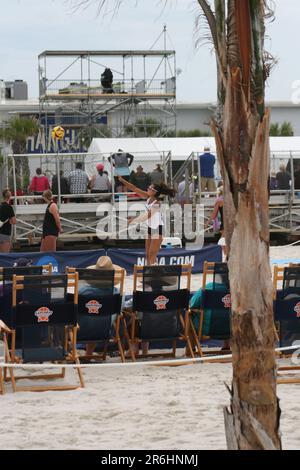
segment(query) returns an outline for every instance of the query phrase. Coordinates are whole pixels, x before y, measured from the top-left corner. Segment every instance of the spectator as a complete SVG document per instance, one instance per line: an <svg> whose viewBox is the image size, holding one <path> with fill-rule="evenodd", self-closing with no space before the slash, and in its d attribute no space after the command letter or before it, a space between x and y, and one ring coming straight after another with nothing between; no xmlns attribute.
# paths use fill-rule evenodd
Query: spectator
<svg viewBox="0 0 300 470"><path fill-rule="evenodd" d="M87 281L85 285L79 288L78 296L85 296L90 298L92 296L100 296L111 295L111 291L110 286L105 287L105 281L100 281L96 279L93 281ZM102 271L114 271L117 273L123 270L121 267L112 263L110 257L106 256L100 256L95 265L88 266L86 269L90 269ZM96 347L96 343L88 343L86 346L86 355L88 356L92 355ZM113 293L117 294L121 291L118 285L120 282L116 275L114 282L114 289ZM111 320L113 325L116 319L117 315L113 314ZM125 299L122 299L122 304L123 304ZM79 320L79 327L80 325L80 318Z"/></svg>
<svg viewBox="0 0 300 470"><path fill-rule="evenodd" d="M201 309L203 300L203 290L201 287L192 297L190 301L190 308L192 313L191 317L195 330L199 332L199 312L193 312L193 310L199 311ZM202 336L209 336L210 324L211 324L212 310L210 309L205 309L204 314L202 326ZM211 282L207 283L205 289L210 290L214 289L217 291L226 289L227 286L221 276L218 282L213 283ZM223 345L222 350L230 350L230 339L224 341Z"/></svg>
<svg viewBox="0 0 300 470"><path fill-rule="evenodd" d="M61 226L60 217L57 205L53 200L52 191L48 190L43 193L43 197L47 205L44 218L43 225L43 231L41 244L40 251L43 252L52 251L56 251L56 243L58 235L62 231Z"/></svg>
<svg viewBox="0 0 300 470"><path fill-rule="evenodd" d="M155 169L150 173L150 184L159 185L164 182L164 174L160 164L157 164Z"/></svg>
<svg viewBox="0 0 300 470"><path fill-rule="evenodd" d="M133 161L134 157L130 154L125 152L121 149L119 149L118 152L108 157L109 162L113 162L112 163L115 169L114 171L115 177L115 192L121 192L119 191L125 192L125 188L124 185L121 185L118 176L122 176L126 181L129 181L130 170L129 168Z"/></svg>
<svg viewBox="0 0 300 470"><path fill-rule="evenodd" d="M205 146L204 152L199 158L200 165L201 185L201 191L204 192L206 191L211 192L216 192L216 186L214 174L215 156L210 153L210 148Z"/></svg>
<svg viewBox="0 0 300 470"><path fill-rule="evenodd" d="M90 184L91 192L94 193L109 193L111 190L111 184L106 171L105 173L104 170L104 165L100 163L99 162L96 166L97 174L92 176Z"/></svg>
<svg viewBox="0 0 300 470"><path fill-rule="evenodd" d="M276 175L277 185L277 189L280 190L289 190L290 188L290 183L291 177L290 173L286 171L286 167L284 163L281 163L279 167L279 171L280 170Z"/></svg>
<svg viewBox="0 0 300 470"><path fill-rule="evenodd" d="M277 189L277 185L276 172L272 171L271 174L269 182L269 189L271 190L275 190Z"/></svg>
<svg viewBox="0 0 300 470"><path fill-rule="evenodd" d="M142 191L147 191L149 184L149 177L143 170L143 166L139 165L136 170L136 172L132 172L131 176L130 177L130 182L134 185L140 189L144 190Z"/></svg>
<svg viewBox="0 0 300 470"><path fill-rule="evenodd" d="M31 183L30 188L34 195L37 195L42 196L44 191L50 189L50 186L48 178L43 174L41 168L37 168L36 170L36 174L32 179Z"/></svg>
<svg viewBox="0 0 300 470"><path fill-rule="evenodd" d="M101 75L101 84L103 89L103 93L113 93L112 82L113 84L113 74L110 68L105 68L104 72Z"/></svg>
<svg viewBox="0 0 300 470"><path fill-rule="evenodd" d="M86 194L87 192L88 187L89 183L89 178L87 174L82 170L82 162L77 162L75 168L75 170L70 173L68 177L69 188L71 194ZM84 198L78 198L73 201L77 202L84 202Z"/></svg>
<svg viewBox="0 0 300 470"><path fill-rule="evenodd" d="M296 190L300 190L300 163L299 163L296 168L295 175L295 179L294 183L295 187Z"/></svg>
<svg viewBox="0 0 300 470"><path fill-rule="evenodd" d="M3 197L3 201L0 206L0 252L5 253L9 253L11 246L11 237L12 225L16 225L16 219L13 208L9 203L11 198L11 194L10 190L6 189L2 193Z"/></svg>
<svg viewBox="0 0 300 470"><path fill-rule="evenodd" d="M63 194L69 194L69 185L68 180L67 178L63 176L63 172L64 171L60 170L60 193ZM58 179L57 174L55 174L52 179L52 192L54 195L58 195Z"/></svg>

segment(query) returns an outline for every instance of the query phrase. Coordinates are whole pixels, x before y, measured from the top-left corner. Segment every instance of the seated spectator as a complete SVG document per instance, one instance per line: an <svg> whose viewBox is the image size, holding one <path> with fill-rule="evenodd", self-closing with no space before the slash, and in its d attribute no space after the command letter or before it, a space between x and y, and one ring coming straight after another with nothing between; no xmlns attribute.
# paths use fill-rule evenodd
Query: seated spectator
<svg viewBox="0 0 300 470"><path fill-rule="evenodd" d="M144 191L147 191L150 182L149 177L143 170L143 166L139 165L136 170L136 172L132 172L130 176L130 182L136 186L138 188Z"/></svg>
<svg viewBox="0 0 300 470"><path fill-rule="evenodd" d="M70 173L68 177L68 182L71 195L72 194L86 194L88 189L89 182L89 178L85 171L82 170L82 162L77 162L75 168L75 170ZM72 201L79 202L84 202L84 198L79 198L75 199L71 198L71 203Z"/></svg>
<svg viewBox="0 0 300 470"><path fill-rule="evenodd" d="M296 167L296 170L294 174L295 176L295 183L294 181L295 190L300 190L300 165L299 163Z"/></svg>
<svg viewBox="0 0 300 470"><path fill-rule="evenodd" d="M276 172L272 171L274 172L271 172L271 174L269 182L269 188L270 190L274 190L278 189L277 187L278 183L276 177Z"/></svg>
<svg viewBox="0 0 300 470"><path fill-rule="evenodd" d="M150 180L150 184L157 185L159 185L164 182L164 174L160 164L157 164L155 169L149 174Z"/></svg>
<svg viewBox="0 0 300 470"><path fill-rule="evenodd" d="M111 190L111 184L106 171L105 173L104 170L104 165L100 163L99 162L96 166L97 171L97 175L93 175L90 182L90 188L92 193L109 193Z"/></svg>
<svg viewBox="0 0 300 470"><path fill-rule="evenodd" d="M281 165L280 163L279 170L280 170L276 175L277 185L277 189L280 190L288 190L290 189L290 185L291 177L290 173L286 171L286 167L284 163L282 163Z"/></svg>
<svg viewBox="0 0 300 470"><path fill-rule="evenodd" d="M50 189L50 186L48 178L43 174L41 168L37 168L36 170L36 174L32 179L31 183L30 188L34 195L37 195L42 196L43 192L46 190Z"/></svg>
<svg viewBox="0 0 300 470"><path fill-rule="evenodd" d="M202 330L202 336L209 336L211 317L212 313L210 309L205 309L204 312ZM203 290L201 287L193 296L190 301L190 310L196 309L200 309L202 305ZM226 288L225 284L221 283L222 279L221 278L219 283L206 283L206 290L212 290L213 286L217 290L222 290ZM199 313L193 313L191 318L196 331L197 332L199 328ZM230 349L230 340L224 340L224 344L222 350Z"/></svg>
<svg viewBox="0 0 300 470"><path fill-rule="evenodd" d="M87 284L79 288L78 294L82 296L93 296L110 295L111 291L110 287L105 288L105 285L102 281L100 287L99 282L96 278L95 281L90 280ZM95 265L90 265L85 269L93 269L105 271L119 271L123 269L120 266L113 264L109 256L100 256ZM96 344L95 343L91 343L86 345L86 355L90 356L94 352ZM119 293L118 282L117 280L115 281L114 294ZM116 318L115 314L112 318L112 322L114 322ZM122 302L123 304L124 300L123 298ZM79 323L80 326L80 320Z"/></svg>
<svg viewBox="0 0 300 470"><path fill-rule="evenodd" d="M69 185L68 180L67 178L63 176L63 170L60 170L60 194L69 194ZM52 192L54 195L58 195L58 179L57 174L55 174L52 179Z"/></svg>

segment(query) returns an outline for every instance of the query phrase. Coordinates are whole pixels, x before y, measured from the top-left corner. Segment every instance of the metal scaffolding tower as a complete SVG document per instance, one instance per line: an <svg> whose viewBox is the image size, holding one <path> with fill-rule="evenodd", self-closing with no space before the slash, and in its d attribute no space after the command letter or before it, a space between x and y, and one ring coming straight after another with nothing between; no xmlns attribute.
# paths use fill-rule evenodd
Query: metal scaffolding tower
<svg viewBox="0 0 300 470"><path fill-rule="evenodd" d="M93 137L128 137L161 136L174 134L176 130L176 65L175 50L148 50L84 51L80 50L64 51L45 51L39 55L39 81L40 123L44 133L45 148L51 152L51 130L53 126L60 125L70 131L68 135L70 151L72 151L72 145L85 150ZM100 78L105 68L109 68L114 75L110 88Z"/></svg>

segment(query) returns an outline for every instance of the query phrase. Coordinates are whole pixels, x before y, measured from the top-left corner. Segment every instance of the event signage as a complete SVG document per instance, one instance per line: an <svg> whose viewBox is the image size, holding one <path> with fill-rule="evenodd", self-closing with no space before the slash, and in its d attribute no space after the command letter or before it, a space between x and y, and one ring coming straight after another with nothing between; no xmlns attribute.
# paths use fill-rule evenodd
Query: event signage
<svg viewBox="0 0 300 470"><path fill-rule="evenodd" d="M20 258L26 258L32 260L32 264L40 266L52 263L53 274L64 273L67 267L84 268L91 265L95 265L99 257L107 255L111 258L112 262L124 268L128 274L132 274L134 265L146 265L145 251L132 249L108 249L107 251L101 249L99 250L73 251L64 251L44 253L37 252L25 253L14 253L0 254L0 266L5 267L11 267ZM190 250L180 249L161 249L158 256L158 265L169 265L192 264L192 273L202 273L204 261L213 262L222 262L222 254L221 247L213 245L202 248Z"/></svg>

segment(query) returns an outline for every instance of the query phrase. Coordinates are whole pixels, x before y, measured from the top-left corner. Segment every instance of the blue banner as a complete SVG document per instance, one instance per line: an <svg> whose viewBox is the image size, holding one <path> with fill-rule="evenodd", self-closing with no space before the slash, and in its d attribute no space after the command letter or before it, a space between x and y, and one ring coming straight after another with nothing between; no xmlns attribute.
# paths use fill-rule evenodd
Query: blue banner
<svg viewBox="0 0 300 470"><path fill-rule="evenodd" d="M84 268L91 265L94 265L100 256L105 256L107 252L103 249L98 250L76 251L65 251L41 253L40 252L18 253L0 254L0 267L8 267L13 266L14 262L21 258L26 258L33 261L33 265L37 265L39 266L51 263L53 268L53 273L64 273L67 266L71 267Z"/></svg>
<svg viewBox="0 0 300 470"><path fill-rule="evenodd" d="M192 273L194 274L203 272L203 267L204 261L213 262L222 262L222 250L220 246L213 245L199 249L188 250L184 249L163 249L159 251L158 260L158 265L168 265L191 264L193 268ZM134 265L145 265L145 249L138 250L130 249L108 249L107 254L111 259L113 263L125 268L128 274L132 274Z"/></svg>
<svg viewBox="0 0 300 470"><path fill-rule="evenodd" d="M13 266L14 262L21 258L26 258L32 260L34 265L41 265L52 264L54 273L64 273L66 266L72 267L83 268L95 264L98 258L107 254L111 259L113 263L125 268L128 274L132 274L134 265L145 265L145 249L138 250L132 249L108 249L107 252L103 249L99 250L75 251L65 251L41 253L40 252L18 253L0 254L0 266L5 267ZM166 265L191 264L193 268L193 273L201 273L203 269L203 265L204 261L213 262L222 262L222 252L221 247L213 245L200 249L187 250L183 249L161 249L158 256L158 263L161 265Z"/></svg>

